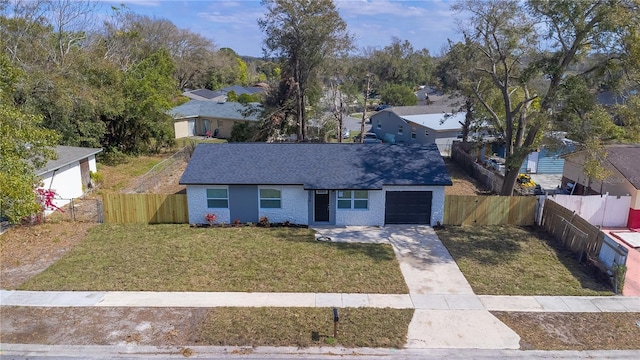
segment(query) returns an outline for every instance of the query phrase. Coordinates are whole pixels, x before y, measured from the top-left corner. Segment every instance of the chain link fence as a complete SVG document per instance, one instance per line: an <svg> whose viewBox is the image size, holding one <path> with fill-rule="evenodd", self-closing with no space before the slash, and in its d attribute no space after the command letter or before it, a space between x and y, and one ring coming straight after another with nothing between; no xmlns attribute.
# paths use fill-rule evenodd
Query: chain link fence
<svg viewBox="0 0 640 360"><path fill-rule="evenodd" d="M70 201L65 205L61 207L61 210L57 210L53 212L46 217L46 221L69 221L88 222L103 223L104 217L102 200L97 198L75 198L71 199L60 199Z"/></svg>
<svg viewBox="0 0 640 360"><path fill-rule="evenodd" d="M170 157L164 160L156 165L140 178L135 193L151 193L162 184L162 182L176 172L176 170L184 166L189 160L193 151L193 146L187 145Z"/></svg>

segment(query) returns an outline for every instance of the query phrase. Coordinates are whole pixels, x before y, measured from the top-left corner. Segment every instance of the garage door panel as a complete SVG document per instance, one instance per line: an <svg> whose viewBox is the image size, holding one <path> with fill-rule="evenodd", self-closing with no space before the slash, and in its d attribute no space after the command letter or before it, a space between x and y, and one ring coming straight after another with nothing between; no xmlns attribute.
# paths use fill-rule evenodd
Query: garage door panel
<svg viewBox="0 0 640 360"><path fill-rule="evenodd" d="M430 224L432 196L432 192L428 191L387 191L385 197L385 224Z"/></svg>

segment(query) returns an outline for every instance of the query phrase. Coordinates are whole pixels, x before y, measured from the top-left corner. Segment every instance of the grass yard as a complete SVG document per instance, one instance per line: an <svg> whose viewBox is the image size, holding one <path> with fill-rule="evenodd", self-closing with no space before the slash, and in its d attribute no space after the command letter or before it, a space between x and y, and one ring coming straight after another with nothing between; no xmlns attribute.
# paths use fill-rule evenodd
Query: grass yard
<svg viewBox="0 0 640 360"><path fill-rule="evenodd" d="M23 290L162 291L187 291L292 292L365 293L409 293L391 246L378 244L356 244L316 242L310 229L241 227L233 228L191 228L187 225L104 225L91 228L86 239L45 271L19 286Z"/></svg>
<svg viewBox="0 0 640 360"><path fill-rule="evenodd" d="M566 250L558 248L551 237L541 229L507 226L467 227L450 226L437 231L438 236L456 261L459 267L471 285L475 293L483 295L565 295L576 296L613 295L612 288L596 280L590 269L576 260L576 256Z"/></svg>
<svg viewBox="0 0 640 360"><path fill-rule="evenodd" d="M334 338L333 314L331 308L212 308L204 320L198 327L196 342L200 345L223 346L297 346L301 347L335 345L341 345L345 347L370 347L401 348L406 344L408 327L413 315L413 309L340 308L340 318L337 338Z"/></svg>
<svg viewBox="0 0 640 360"><path fill-rule="evenodd" d="M102 174L103 179L99 189L100 192L118 192L131 185L136 178L148 172L151 168L172 155L172 153L167 153L150 156L141 156L129 159L127 162L116 165L107 165L102 163L98 163L98 173Z"/></svg>

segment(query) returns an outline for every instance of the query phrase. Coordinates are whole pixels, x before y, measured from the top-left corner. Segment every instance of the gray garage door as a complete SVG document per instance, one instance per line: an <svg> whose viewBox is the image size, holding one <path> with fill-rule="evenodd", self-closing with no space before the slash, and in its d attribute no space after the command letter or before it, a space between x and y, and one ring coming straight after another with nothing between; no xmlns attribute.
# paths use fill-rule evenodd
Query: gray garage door
<svg viewBox="0 0 640 360"><path fill-rule="evenodd" d="M406 191L400 192L386 191L385 219L385 224L430 224L431 215L432 191Z"/></svg>

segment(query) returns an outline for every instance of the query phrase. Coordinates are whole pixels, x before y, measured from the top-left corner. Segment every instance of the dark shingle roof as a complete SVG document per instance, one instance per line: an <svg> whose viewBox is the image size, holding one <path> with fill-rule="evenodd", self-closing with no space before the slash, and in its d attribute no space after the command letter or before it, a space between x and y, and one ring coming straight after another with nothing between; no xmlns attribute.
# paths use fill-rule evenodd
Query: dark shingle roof
<svg viewBox="0 0 640 360"><path fill-rule="evenodd" d="M308 189L381 189L383 185L453 185L436 144L416 145L360 144L273 143L232 143L228 144L199 144L179 182L184 185L219 185L234 184L257 185L302 185Z"/></svg>
<svg viewBox="0 0 640 360"><path fill-rule="evenodd" d="M174 108L168 113L175 119L179 119L199 117L239 120L257 121L258 119L257 113L253 113L246 117L244 116L243 111L247 108L243 104L235 102L228 102L220 103L203 100L190 100L190 101ZM250 107L254 105L246 105Z"/></svg>
<svg viewBox="0 0 640 360"><path fill-rule="evenodd" d="M607 154L607 160L632 184L636 189L640 189L640 166L638 166L638 162L640 162L640 144L630 144L628 145L612 145L606 147Z"/></svg>
<svg viewBox="0 0 640 360"><path fill-rule="evenodd" d="M43 168L37 169L36 175L40 176L50 171L62 168L63 167L72 163L96 154L102 151L102 149L98 148L70 147L70 146L56 146L56 152L58 156L57 159L48 161Z"/></svg>

